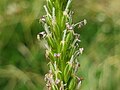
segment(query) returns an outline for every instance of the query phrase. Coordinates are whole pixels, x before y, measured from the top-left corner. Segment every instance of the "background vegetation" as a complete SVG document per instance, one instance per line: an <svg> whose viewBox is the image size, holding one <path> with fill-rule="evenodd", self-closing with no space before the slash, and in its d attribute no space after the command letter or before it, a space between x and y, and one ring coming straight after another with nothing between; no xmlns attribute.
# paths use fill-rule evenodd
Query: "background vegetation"
<svg viewBox="0 0 120 90"><path fill-rule="evenodd" d="M45 58L45 50L42 44L36 39L36 35L41 31L43 31L42 25L39 22L39 18L44 15L43 6L46 0L0 0L0 90L46 90L44 80L44 74L48 71L47 62L48 62ZM82 83L81 90L120 90L120 84L119 86L120 80L120 47L119 49L120 43L120 9L119 5L120 1L118 0L73 0L72 10L74 11L74 22L76 22L85 19L88 21L87 25L78 30L75 31L81 34L82 45L85 49L84 54L79 57L79 59L81 66L79 70L78 75L84 77L84 81Z"/></svg>

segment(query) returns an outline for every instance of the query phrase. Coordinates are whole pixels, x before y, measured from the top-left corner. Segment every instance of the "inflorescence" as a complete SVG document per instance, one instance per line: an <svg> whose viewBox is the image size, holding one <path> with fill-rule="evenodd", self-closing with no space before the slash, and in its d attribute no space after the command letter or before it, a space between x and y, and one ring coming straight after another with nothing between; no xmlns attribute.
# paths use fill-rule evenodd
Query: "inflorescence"
<svg viewBox="0 0 120 90"><path fill-rule="evenodd" d="M46 86L48 87L48 90L74 90L77 88L79 88L83 79L76 76L76 74L80 65L77 58L78 58L79 55L82 54L84 49L81 47L80 46L80 42L81 42L80 38L80 34L74 32L75 27L81 28L84 24L85 26L87 22L85 19L82 21L75 24L73 24L72 19L73 12L69 10L70 6L72 0L47 0L47 7L45 4L44 6L46 13L40 20L45 30L46 31L40 32L37 36L37 38L40 40L46 40L45 47L46 45L46 53L45 55L48 60L50 60L48 64L49 68L50 68L49 72L45 75Z"/></svg>

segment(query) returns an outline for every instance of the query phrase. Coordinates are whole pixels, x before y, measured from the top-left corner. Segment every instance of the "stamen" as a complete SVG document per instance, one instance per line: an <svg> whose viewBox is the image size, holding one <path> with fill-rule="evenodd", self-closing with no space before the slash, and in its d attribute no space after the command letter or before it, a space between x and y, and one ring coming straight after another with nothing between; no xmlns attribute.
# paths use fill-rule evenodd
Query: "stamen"
<svg viewBox="0 0 120 90"><path fill-rule="evenodd" d="M60 82L59 78L58 80L57 78L55 81L56 84L59 84Z"/></svg>
<svg viewBox="0 0 120 90"><path fill-rule="evenodd" d="M61 53L54 53L54 57L59 58L61 55Z"/></svg>
<svg viewBox="0 0 120 90"><path fill-rule="evenodd" d="M45 38L46 34L45 32L40 32L37 36L38 41L39 40Z"/></svg>
<svg viewBox="0 0 120 90"><path fill-rule="evenodd" d="M82 54L84 49L85 48L79 48L80 53Z"/></svg>
<svg viewBox="0 0 120 90"><path fill-rule="evenodd" d="M45 16L41 16L43 17L39 20L44 23L46 22Z"/></svg>
<svg viewBox="0 0 120 90"><path fill-rule="evenodd" d="M69 25L69 23L66 23L66 26L68 30L73 30L73 25Z"/></svg>
<svg viewBox="0 0 120 90"><path fill-rule="evenodd" d="M87 20L85 19L79 23L78 28L80 28L85 25L87 24Z"/></svg>

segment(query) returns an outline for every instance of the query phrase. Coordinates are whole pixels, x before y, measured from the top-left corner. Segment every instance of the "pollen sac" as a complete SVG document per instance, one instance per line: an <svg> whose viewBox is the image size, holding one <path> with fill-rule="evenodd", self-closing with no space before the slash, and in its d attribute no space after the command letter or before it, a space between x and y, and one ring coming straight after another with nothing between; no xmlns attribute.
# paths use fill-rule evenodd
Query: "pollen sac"
<svg viewBox="0 0 120 90"><path fill-rule="evenodd" d="M66 23L66 28L69 30L73 30L73 26L71 25L68 24L70 23Z"/></svg>
<svg viewBox="0 0 120 90"><path fill-rule="evenodd" d="M81 27L87 24L87 20L85 18L83 21L79 22L78 28L82 28Z"/></svg>
<svg viewBox="0 0 120 90"><path fill-rule="evenodd" d="M38 41L39 40L45 38L46 34L45 32L40 32L37 36Z"/></svg>
<svg viewBox="0 0 120 90"><path fill-rule="evenodd" d="M79 89L81 85L82 81L79 81L77 87L77 89Z"/></svg>
<svg viewBox="0 0 120 90"><path fill-rule="evenodd" d="M61 55L61 53L54 53L54 57L59 58Z"/></svg>
<svg viewBox="0 0 120 90"><path fill-rule="evenodd" d="M84 49L85 48L79 48L80 54L82 54Z"/></svg>
<svg viewBox="0 0 120 90"><path fill-rule="evenodd" d="M83 78L79 77L76 76L76 77L78 81L77 88L78 90L81 86L82 82L82 80L85 80Z"/></svg>
<svg viewBox="0 0 120 90"><path fill-rule="evenodd" d="M45 16L41 16L43 17L39 20L44 23L46 22Z"/></svg>
<svg viewBox="0 0 120 90"><path fill-rule="evenodd" d="M59 84L60 82L59 78L58 80L57 78L55 81L56 84Z"/></svg>
<svg viewBox="0 0 120 90"><path fill-rule="evenodd" d="M75 75L76 78L78 82L78 84L82 82L84 79L85 78L79 77Z"/></svg>

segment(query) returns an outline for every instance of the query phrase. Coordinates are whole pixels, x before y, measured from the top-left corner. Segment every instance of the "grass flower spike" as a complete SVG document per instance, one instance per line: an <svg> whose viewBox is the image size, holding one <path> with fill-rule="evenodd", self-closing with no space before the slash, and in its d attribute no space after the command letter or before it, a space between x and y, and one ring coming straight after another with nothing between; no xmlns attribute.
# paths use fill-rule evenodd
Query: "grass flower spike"
<svg viewBox="0 0 120 90"><path fill-rule="evenodd" d="M82 54L83 50L83 49L80 45L81 40L79 39L80 35L79 34L74 32L75 27L77 27L79 28L87 23L86 20L84 20L75 24L72 21L72 16L73 12L70 9L70 7L72 0L46 0L47 4L48 5L44 5L44 8L46 12L46 16L45 14L40 20L42 23L45 30L44 32L40 32L37 37L40 41L42 39L46 40L45 47L46 45L46 57L49 61L50 60L48 65L50 69L48 73L45 76L46 85L48 88L48 90L74 90L78 88L81 84L82 79L75 75L80 65L77 59L80 54Z"/></svg>

